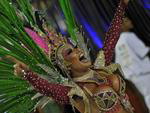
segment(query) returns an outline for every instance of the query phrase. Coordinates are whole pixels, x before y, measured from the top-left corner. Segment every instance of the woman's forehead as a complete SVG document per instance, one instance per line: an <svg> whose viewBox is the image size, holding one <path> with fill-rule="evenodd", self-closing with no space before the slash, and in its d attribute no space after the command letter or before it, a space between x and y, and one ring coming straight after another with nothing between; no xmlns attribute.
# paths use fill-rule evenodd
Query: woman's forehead
<svg viewBox="0 0 150 113"><path fill-rule="evenodd" d="M64 46L66 47L63 48L64 51L70 49L71 48L72 50L73 46L69 44L68 44Z"/></svg>

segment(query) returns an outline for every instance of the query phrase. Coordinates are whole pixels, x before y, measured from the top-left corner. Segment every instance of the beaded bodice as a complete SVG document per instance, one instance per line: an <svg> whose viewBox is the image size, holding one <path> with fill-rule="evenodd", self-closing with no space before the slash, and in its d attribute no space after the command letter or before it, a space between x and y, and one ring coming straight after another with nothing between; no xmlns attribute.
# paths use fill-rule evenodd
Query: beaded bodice
<svg viewBox="0 0 150 113"><path fill-rule="evenodd" d="M76 77L75 81L79 83L80 87L82 87L88 94L89 95L93 98L100 111L100 113L111 113L111 111L116 111L120 109L122 105L122 107L127 108L125 107L124 107L126 103L121 103L126 100L128 103L127 97L126 99L125 88L125 83L123 79L119 76L118 77L119 89L117 93L113 88L113 81L110 80L110 79L103 75L101 75L105 73L97 73L96 71L90 70L92 71L88 73L93 75L88 75L87 73L85 78L85 76L83 77L84 79L79 78L77 79ZM94 89L97 90L98 88L98 91L94 92L94 93L86 87L83 85L87 83L92 83L97 85L98 87ZM113 75L109 75L107 76L111 76Z"/></svg>

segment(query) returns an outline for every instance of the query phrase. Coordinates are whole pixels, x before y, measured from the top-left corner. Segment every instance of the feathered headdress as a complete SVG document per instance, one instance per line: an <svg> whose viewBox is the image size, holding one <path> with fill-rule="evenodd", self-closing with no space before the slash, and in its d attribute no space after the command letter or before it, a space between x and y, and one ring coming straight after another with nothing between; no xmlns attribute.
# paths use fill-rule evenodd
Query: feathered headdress
<svg viewBox="0 0 150 113"><path fill-rule="evenodd" d="M86 52L87 57L88 56L88 52L85 44L83 38L82 33L79 32L72 14L71 6L70 5L69 0L60 0L60 3L63 10L65 16L68 29L71 37L68 42L64 37L49 29L45 26L43 27L44 31L40 29L36 23L36 20L32 11L32 8L28 0L17 0L15 5L9 0L0 0L0 58L8 55L14 57L29 66L32 71L36 73L43 78L44 78L50 82L59 83L65 83L69 81L69 79L64 78L55 65L53 59L57 60L56 64L63 70L64 69L60 66L64 66L63 62L58 62L61 61L61 55L59 54L59 50L64 47L66 43L71 42L75 43ZM15 64L7 59L0 61L0 112L2 113L6 112L11 113L29 113L35 109L38 105L44 105L50 101L49 97L46 97L38 93L24 80L18 77L14 76L14 70L13 65ZM125 4L123 8L119 7L117 14L121 16L116 16L115 21L114 19L112 23L117 22L117 26L113 26L109 29L107 34L105 43L103 48L106 62L102 62L103 67L110 64L112 58L112 54L116 43L119 37L120 29L120 25L121 27L123 13L119 13L125 9ZM102 59L100 54L97 60L99 61L94 65L99 67L99 62ZM29 25L32 29L24 27L24 20ZM112 31L111 29L115 29ZM111 32L115 32L115 34Z"/></svg>

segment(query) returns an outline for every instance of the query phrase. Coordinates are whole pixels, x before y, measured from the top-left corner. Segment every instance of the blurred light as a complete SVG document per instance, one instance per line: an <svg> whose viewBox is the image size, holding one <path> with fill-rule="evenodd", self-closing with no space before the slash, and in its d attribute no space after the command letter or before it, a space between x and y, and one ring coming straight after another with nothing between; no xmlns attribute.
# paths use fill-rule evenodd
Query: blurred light
<svg viewBox="0 0 150 113"><path fill-rule="evenodd" d="M83 15L82 15L80 10L78 10L80 9L76 7L76 4L72 4L74 5L74 10L76 17L79 21L80 23L83 27L88 33L89 35L92 39L92 40L94 43L98 48L102 48L103 47L103 43L101 39L102 39L97 33L94 29L86 20L87 19L84 19Z"/></svg>
<svg viewBox="0 0 150 113"><path fill-rule="evenodd" d="M145 8L149 10L150 10L150 0L141 0L142 3L144 7Z"/></svg>
<svg viewBox="0 0 150 113"><path fill-rule="evenodd" d="M98 34L96 32L88 22L85 22L87 21L82 18L81 20L80 20L83 25L83 26L86 30L86 32L87 30L89 34L93 41L96 45L98 48L102 48L103 47L103 43L100 36L98 36Z"/></svg>

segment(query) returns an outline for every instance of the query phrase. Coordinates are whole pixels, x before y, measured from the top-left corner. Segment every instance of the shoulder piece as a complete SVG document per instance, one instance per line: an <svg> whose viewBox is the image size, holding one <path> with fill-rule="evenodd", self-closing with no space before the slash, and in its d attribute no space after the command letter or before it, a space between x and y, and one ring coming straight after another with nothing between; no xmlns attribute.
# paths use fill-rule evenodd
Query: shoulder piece
<svg viewBox="0 0 150 113"><path fill-rule="evenodd" d="M99 69L100 66L105 66L105 60L104 51L99 51L98 55L94 63L94 67L95 69Z"/></svg>

